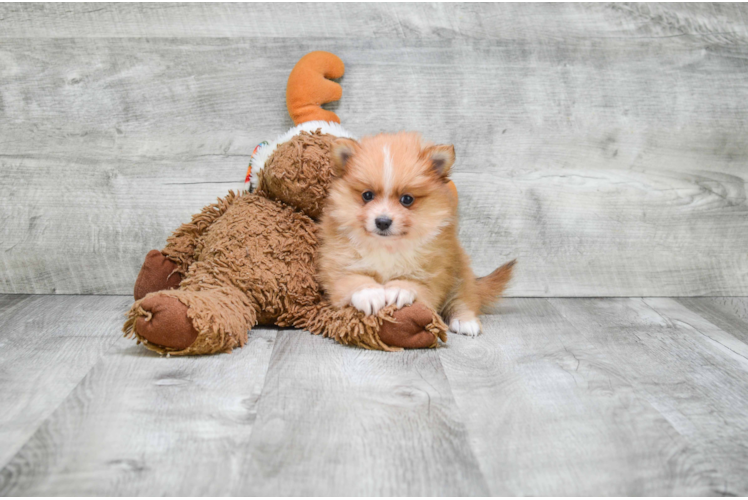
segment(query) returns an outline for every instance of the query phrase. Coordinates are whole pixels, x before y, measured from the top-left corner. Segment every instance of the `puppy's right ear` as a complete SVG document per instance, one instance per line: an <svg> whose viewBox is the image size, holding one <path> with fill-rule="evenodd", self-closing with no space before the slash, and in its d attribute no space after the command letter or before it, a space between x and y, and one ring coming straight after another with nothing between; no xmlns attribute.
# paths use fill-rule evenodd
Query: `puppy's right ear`
<svg viewBox="0 0 748 500"><path fill-rule="evenodd" d="M455 161L455 150L453 145L436 145L425 148L422 152L421 155L429 160L434 171L440 177L446 179L449 175L452 167Z"/></svg>
<svg viewBox="0 0 748 500"><path fill-rule="evenodd" d="M355 153L359 146L357 141L347 138L337 138L333 144L332 149L332 156L333 172L336 177L342 177L351 158Z"/></svg>

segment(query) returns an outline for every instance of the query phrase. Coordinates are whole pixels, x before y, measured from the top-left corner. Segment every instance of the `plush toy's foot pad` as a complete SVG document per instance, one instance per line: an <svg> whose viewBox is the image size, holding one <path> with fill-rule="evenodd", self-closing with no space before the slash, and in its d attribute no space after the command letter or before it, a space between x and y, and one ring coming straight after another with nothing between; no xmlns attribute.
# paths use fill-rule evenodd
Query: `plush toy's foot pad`
<svg viewBox="0 0 748 500"><path fill-rule="evenodd" d="M135 283L134 290L134 296L135 300L140 300L149 293L167 289L173 289L178 287L182 278L178 272L175 272L177 265L166 257L158 250L151 250L147 255Z"/></svg>
<svg viewBox="0 0 748 500"><path fill-rule="evenodd" d="M150 343L168 348L182 350L192 345L197 338L198 334L187 314L188 308L177 299L173 297L159 294L144 299L139 305L146 314L138 317L135 321L134 327L137 334Z"/></svg>
<svg viewBox="0 0 748 500"><path fill-rule="evenodd" d="M413 348L424 348L435 347L438 335L426 327L434 324L434 314L430 309L418 302L410 306L400 309L392 314L396 322L383 322L379 334L380 339L386 344L392 347Z"/></svg>

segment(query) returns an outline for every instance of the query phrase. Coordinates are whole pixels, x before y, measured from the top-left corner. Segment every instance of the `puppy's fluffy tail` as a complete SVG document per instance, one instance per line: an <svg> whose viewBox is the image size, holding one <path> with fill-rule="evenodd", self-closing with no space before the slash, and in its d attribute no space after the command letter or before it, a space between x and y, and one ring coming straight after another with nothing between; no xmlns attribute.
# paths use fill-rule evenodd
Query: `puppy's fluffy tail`
<svg viewBox="0 0 748 500"><path fill-rule="evenodd" d="M476 281L477 292L480 298L481 309L485 309L495 303L500 297L506 288L512 276L512 272L513 268L516 263L516 259L504 264L485 277L478 278Z"/></svg>

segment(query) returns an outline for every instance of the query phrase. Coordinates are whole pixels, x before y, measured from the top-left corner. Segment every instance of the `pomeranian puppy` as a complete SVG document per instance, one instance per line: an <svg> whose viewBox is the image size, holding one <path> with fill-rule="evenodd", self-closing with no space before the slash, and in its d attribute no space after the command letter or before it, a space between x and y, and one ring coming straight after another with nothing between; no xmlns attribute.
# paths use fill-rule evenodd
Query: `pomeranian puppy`
<svg viewBox="0 0 748 500"><path fill-rule="evenodd" d="M350 304L366 314L374 314L386 305L395 304L399 308L419 301L439 312L454 333L476 337L482 330L477 314L499 298L511 276L513 260L487 276L476 280L468 257L459 242L457 232L457 195L449 180L450 170L455 160L454 146L423 143L419 133L402 133L382 134L365 138L358 142L351 139L338 139L333 147L333 165L335 176L321 221L321 243L318 263L320 283L335 306L341 307Z"/></svg>

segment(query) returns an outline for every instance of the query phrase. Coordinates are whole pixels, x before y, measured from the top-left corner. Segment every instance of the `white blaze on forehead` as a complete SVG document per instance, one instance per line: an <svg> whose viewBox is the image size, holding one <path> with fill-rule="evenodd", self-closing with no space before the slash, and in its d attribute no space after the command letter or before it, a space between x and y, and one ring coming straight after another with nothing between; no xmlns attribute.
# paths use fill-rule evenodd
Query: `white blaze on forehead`
<svg viewBox="0 0 748 500"><path fill-rule="evenodd" d="M391 152L388 146L383 146L384 160L383 179L384 189L384 193L385 199L389 199L392 187L393 179L393 161L392 157Z"/></svg>

